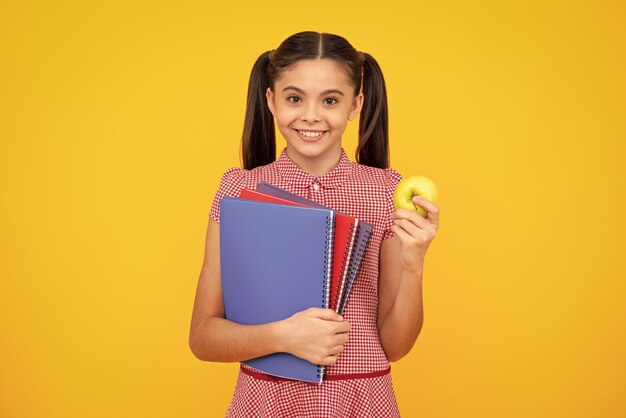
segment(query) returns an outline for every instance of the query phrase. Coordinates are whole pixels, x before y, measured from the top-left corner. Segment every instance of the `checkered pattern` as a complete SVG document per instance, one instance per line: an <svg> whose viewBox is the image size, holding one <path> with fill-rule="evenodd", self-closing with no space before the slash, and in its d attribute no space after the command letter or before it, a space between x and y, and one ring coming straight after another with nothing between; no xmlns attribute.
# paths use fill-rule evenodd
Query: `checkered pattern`
<svg viewBox="0 0 626 418"><path fill-rule="evenodd" d="M349 418L366 417L387 418L400 416L392 384L391 373L376 378L330 381L317 385L296 381L284 381L272 382L257 379L240 371L234 394L226 413L226 417L235 418L283 418L318 417Z"/></svg>
<svg viewBox="0 0 626 418"><path fill-rule="evenodd" d="M320 177L314 177L297 166L287 155L285 148L275 162L249 170L232 167L224 173L210 211L210 217L219 223L220 201L224 196L238 197L242 188L255 189L257 183L265 181L373 225L373 232L343 316L352 326L349 335L349 340L335 365L326 368L327 375L362 373L377 371L389 368L389 363L380 344L377 329L378 270L379 252L381 241L394 235L392 231L393 193L402 176L392 168L383 169L366 166L350 161L343 147L338 165L328 173ZM269 382L260 380L240 372L228 416L239 417L340 417L386 417L399 416L390 376L351 380L324 381L317 389L303 382Z"/></svg>

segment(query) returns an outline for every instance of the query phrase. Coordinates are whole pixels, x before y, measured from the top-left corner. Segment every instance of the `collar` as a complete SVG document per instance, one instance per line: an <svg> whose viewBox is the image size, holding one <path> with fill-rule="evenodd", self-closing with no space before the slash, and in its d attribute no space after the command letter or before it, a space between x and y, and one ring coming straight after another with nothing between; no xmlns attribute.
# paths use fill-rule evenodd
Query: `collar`
<svg viewBox="0 0 626 418"><path fill-rule="evenodd" d="M320 177L315 177L305 171L295 164L288 156L285 147L276 161L276 165L281 176L286 182L299 188L309 188L314 182L320 184L323 188L328 189L339 187L354 171L354 166L343 148L341 148L341 156L339 162L331 171Z"/></svg>

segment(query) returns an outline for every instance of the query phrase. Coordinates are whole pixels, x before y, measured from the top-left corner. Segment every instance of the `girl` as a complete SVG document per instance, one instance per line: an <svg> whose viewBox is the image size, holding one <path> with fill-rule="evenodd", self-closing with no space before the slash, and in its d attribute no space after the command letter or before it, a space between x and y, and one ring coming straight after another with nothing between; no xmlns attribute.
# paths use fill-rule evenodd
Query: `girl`
<svg viewBox="0 0 626 418"><path fill-rule="evenodd" d="M240 417L394 417L399 415L390 373L390 361L397 361L410 351L421 329L423 318L422 295L422 275L425 253L438 228L438 207L427 199L413 198L428 213L426 219L414 211L393 209L392 195L402 176L389 166L386 90L382 72L372 55L355 50L348 41L336 35L306 31L289 36L276 50L263 53L254 64L250 78L242 143L243 169L233 167L225 172L214 198L207 232L205 257L197 288L189 341L191 350L202 361L237 362L277 352L287 352L317 364L327 366L325 379L321 385L272 377L242 365L227 416ZM225 319L220 280L219 239L220 202L225 195L237 197L242 188L254 188L259 181L266 181L371 224L374 229L343 316L329 309L310 308L281 321L260 325L241 325ZM347 157L341 141L347 123L360 114L359 141L355 163ZM276 161L275 123L288 143Z"/></svg>

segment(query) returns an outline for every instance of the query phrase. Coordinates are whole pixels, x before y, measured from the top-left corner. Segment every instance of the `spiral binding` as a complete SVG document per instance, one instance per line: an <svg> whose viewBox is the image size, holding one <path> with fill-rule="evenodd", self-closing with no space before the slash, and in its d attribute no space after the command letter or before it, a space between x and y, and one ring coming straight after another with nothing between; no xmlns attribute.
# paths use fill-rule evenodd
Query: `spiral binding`
<svg viewBox="0 0 626 418"><path fill-rule="evenodd" d="M330 286L332 267L333 238L334 236L334 224L332 217L327 215L326 220L326 234L325 243L324 266L324 282L323 287L324 293L322 303L322 308L327 308L329 303L330 291Z"/></svg>
<svg viewBox="0 0 626 418"><path fill-rule="evenodd" d="M364 251L366 249L373 231L365 231L365 239L363 239L361 244L356 249L357 253L352 257L352 261L350 265L350 269L349 273L352 278L349 282L344 292L344 296L339 307L338 313L342 314L348 301L349 294L352 286L356 280L356 276L360 267L362 263L358 264L358 260L362 259Z"/></svg>
<svg viewBox="0 0 626 418"><path fill-rule="evenodd" d="M340 278L344 277L346 273L346 267L351 257L351 249L352 241L350 240L345 242L342 261L341 260ZM331 296L329 306L334 306L336 311L339 307L340 301L342 288L340 285ZM350 225L348 237L352 237L355 225L355 223L350 223Z"/></svg>
<svg viewBox="0 0 626 418"><path fill-rule="evenodd" d="M324 266L323 291L322 308L327 308L329 305L330 283L332 268L332 254L333 248L334 226L334 219L332 215L326 216L326 234L325 243ZM325 369L325 366L318 365L317 370L317 376L320 382L323 377Z"/></svg>

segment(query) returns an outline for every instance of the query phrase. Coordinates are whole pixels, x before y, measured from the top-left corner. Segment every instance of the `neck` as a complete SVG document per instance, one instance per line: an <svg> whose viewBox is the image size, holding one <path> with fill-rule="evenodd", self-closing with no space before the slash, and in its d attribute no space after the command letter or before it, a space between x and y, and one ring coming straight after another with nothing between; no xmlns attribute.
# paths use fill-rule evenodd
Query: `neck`
<svg viewBox="0 0 626 418"><path fill-rule="evenodd" d="M339 146L328 150L323 154L312 156L307 156L287 147L286 151L289 158L300 168L314 177L320 177L330 172L338 165L341 158L342 149L340 145Z"/></svg>

